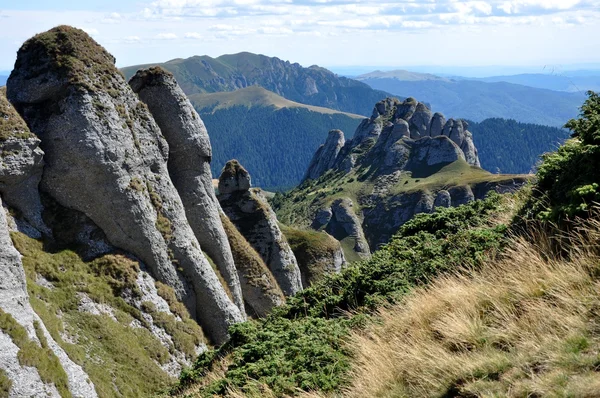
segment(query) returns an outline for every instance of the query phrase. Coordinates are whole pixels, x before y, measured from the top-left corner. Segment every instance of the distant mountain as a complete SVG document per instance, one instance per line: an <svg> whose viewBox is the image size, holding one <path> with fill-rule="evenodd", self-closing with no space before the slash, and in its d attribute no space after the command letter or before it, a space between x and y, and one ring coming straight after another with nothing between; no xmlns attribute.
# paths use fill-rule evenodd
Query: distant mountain
<svg viewBox="0 0 600 398"><path fill-rule="evenodd" d="M191 94L189 98L205 123L211 138L213 157L211 164L213 175L219 175L226 161L236 158L252 172L253 185L271 189L291 188L299 183L315 151L324 140L331 129L339 129L353 134L363 117L329 109L295 103L257 86L254 86L232 92L207 94Z"/></svg>
<svg viewBox="0 0 600 398"><path fill-rule="evenodd" d="M5 85L8 78L8 76L0 75L0 86L4 86Z"/></svg>
<svg viewBox="0 0 600 398"><path fill-rule="evenodd" d="M163 63L132 66L121 69L128 79L139 69L155 65L159 65L173 73L181 87L187 95L202 93L228 92L255 85L260 86L289 100L311 105L324 107L357 114L367 115L372 111L372 104L386 97L390 94L373 89L365 83L339 76L324 68L313 66L306 68L296 63L292 63L275 58L245 52L240 54L224 55L214 59L208 56L196 56L185 59L176 59Z"/></svg>
<svg viewBox="0 0 600 398"><path fill-rule="evenodd" d="M561 126L570 119L577 116L578 108L585 98L583 93L567 93L502 82L491 83L469 80L431 80L409 81L399 80L393 74L372 79L367 75L362 75L357 78L374 88L388 91L396 95L404 97L414 97L430 104L432 108L440 111L449 117L460 117L471 120L480 121L490 118L500 118L513 119L523 122L554 126Z"/></svg>
<svg viewBox="0 0 600 398"><path fill-rule="evenodd" d="M413 72L405 70L395 70L391 71L376 71L361 75L359 77L360 80L375 79L384 78L388 78L405 81L430 81L428 80L449 82L450 80L448 78L437 76L432 74Z"/></svg>
<svg viewBox="0 0 600 398"><path fill-rule="evenodd" d="M569 137L570 133L564 129L533 124L520 123L514 120L492 118L479 123L469 122L469 130L472 134L475 145L478 149L479 158L481 163L481 167L489 171L514 174L522 174L531 172L543 153L554 151Z"/></svg>
<svg viewBox="0 0 600 398"><path fill-rule="evenodd" d="M558 91L573 92L585 92L589 90L596 91L600 91L600 72L595 75L582 76L577 74L572 76L566 75L538 74L523 74L508 76L498 76L482 78L477 80L485 82L504 82L524 85L532 87L547 89Z"/></svg>

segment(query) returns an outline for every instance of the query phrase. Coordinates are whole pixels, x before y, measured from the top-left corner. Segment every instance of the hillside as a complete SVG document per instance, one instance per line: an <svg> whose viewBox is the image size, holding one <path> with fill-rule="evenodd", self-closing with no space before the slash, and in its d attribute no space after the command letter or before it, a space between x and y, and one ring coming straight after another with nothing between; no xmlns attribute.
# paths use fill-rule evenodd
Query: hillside
<svg viewBox="0 0 600 398"><path fill-rule="evenodd" d="M253 183L257 186L272 189L291 188L299 183L310 161L312 154L325 138L330 129L341 129L345 131L354 131L363 117L318 107L304 105L287 100L258 86L254 86L232 92L208 94L193 94L188 97L202 118L211 136L213 155L211 166L213 175L219 175L226 162L231 159L237 159L252 171Z"/></svg>
<svg viewBox="0 0 600 398"><path fill-rule="evenodd" d="M275 197L272 202L282 223L304 226L326 231L341 242L348 259L364 258L388 241L399 228L418 213L429 213L440 207L457 206L476 199L482 199L491 191L507 192L516 189L527 181L528 175L492 174L481 168L477 150L467 124L461 120L447 119L439 113L434 114L423 104L411 98L403 102L389 98L376 104L371 118L363 120L352 138L347 141L342 131L333 130L315 154L305 174L303 183L291 191Z"/></svg>
<svg viewBox="0 0 600 398"><path fill-rule="evenodd" d="M158 65L171 72L187 95L201 93L228 92L255 85L260 86L289 100L309 105L324 107L365 116L370 112L372 104L390 95L389 94L372 88L361 82L336 75L326 69L316 66L305 68L298 64L270 57L245 52L213 58L206 56L196 56L185 59L176 59L163 63L133 66L121 68L127 79L131 77L138 69Z"/></svg>
<svg viewBox="0 0 600 398"><path fill-rule="evenodd" d="M556 150L569 136L569 132L564 129L533 124L523 123L512 120L494 118L485 120L479 123L469 121L469 128L473 135L473 139L477 148L482 168L491 172L511 173L518 174L530 173L541 159L542 154Z"/></svg>
<svg viewBox="0 0 600 398"><path fill-rule="evenodd" d="M397 79L393 77L384 77L372 78L360 76L356 78L376 89L387 91L402 97L413 96L431 104L431 107L451 117L459 117L478 122L488 118L499 118L512 119L522 122L561 127L568 120L577 115L577 108L584 98L584 93L567 93L502 82L489 83L470 80L454 80L450 81L436 80L405 81Z"/></svg>

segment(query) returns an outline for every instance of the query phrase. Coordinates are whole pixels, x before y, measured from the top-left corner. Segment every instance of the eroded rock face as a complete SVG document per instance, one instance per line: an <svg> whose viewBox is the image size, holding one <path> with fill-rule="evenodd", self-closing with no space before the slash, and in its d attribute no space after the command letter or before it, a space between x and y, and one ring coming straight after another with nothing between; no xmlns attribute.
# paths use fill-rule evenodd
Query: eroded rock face
<svg viewBox="0 0 600 398"><path fill-rule="evenodd" d="M316 179L326 171L332 168L341 149L345 145L345 140L343 132L339 130L331 130L329 133L325 144L320 147L315 154L308 168L306 175L304 179Z"/></svg>
<svg viewBox="0 0 600 398"><path fill-rule="evenodd" d="M370 254L369 244L365 238L360 219L359 219L354 210L354 204L349 198L335 200L331 207L332 216L331 219L325 228L325 231L340 241L347 239L351 239L353 243L353 250L362 257L368 257Z"/></svg>
<svg viewBox="0 0 600 398"><path fill-rule="evenodd" d="M219 200L225 213L250 244L260 255L268 267L283 292L286 296L293 295L302 290L301 276L297 261L290 247L278 225L276 216L266 199L258 189L247 189L250 180L249 173L236 161L230 161L226 165L219 179Z"/></svg>
<svg viewBox="0 0 600 398"><path fill-rule="evenodd" d="M8 205L19 211L32 226L42 233L49 234L49 230L42 220L42 206L38 189L43 169L43 151L39 148L40 140L32 133L20 116L6 98L5 88L0 88L0 193Z"/></svg>
<svg viewBox="0 0 600 398"><path fill-rule="evenodd" d="M52 351L67 374L69 390L74 397L96 397L97 395L93 384L80 366L71 361L67 355L51 337L41 320L30 306L25 275L20 255L14 247L10 237L4 208L0 199L0 316L8 316L27 332L27 338L40 346L40 342L37 333L42 333ZM19 349L7 331L0 328L0 367L12 382L9 397L49 396L56 397L60 396L56 387L52 384L44 383L35 367L21 365L18 356ZM35 323L40 332L36 332Z"/></svg>
<svg viewBox="0 0 600 398"><path fill-rule="evenodd" d="M45 166L40 187L63 206L82 212L101 228L112 245L134 254L150 267L154 276L174 289L211 338L218 343L226 339L228 326L245 318L229 298L202 252L199 244L187 220L183 204L172 182L167 168L168 146L146 105L140 102L114 65L114 58L81 30L62 26L36 36L26 42L18 52L15 68L7 83L7 96L35 134L41 139L41 146L45 153Z"/></svg>
<svg viewBox="0 0 600 398"><path fill-rule="evenodd" d="M220 216L221 209L214 192L210 167L212 150L207 130L201 119L175 80L172 74L158 67L138 71L128 83L149 108L169 146L168 170L172 180L182 200L188 220L202 248L213 260L227 284L237 306L244 312L242 292L232 253Z"/></svg>
<svg viewBox="0 0 600 398"><path fill-rule="evenodd" d="M422 159L426 158L424 165L428 166L444 163L450 163L459 159L465 160L471 165L479 167L479 160L468 125L464 121L451 119L447 121L441 113L433 114L427 106L410 97L402 102L394 98L388 98L377 103L370 118L363 120L351 140L344 140L341 132L332 137L331 133L326 142L316 153L304 178L315 180L332 169L349 173L352 169L362 166L368 167L373 166L378 167L378 174L388 174L405 170L413 165L407 166L408 154L407 147L419 152L411 156ZM331 159L335 153L335 160Z"/></svg>

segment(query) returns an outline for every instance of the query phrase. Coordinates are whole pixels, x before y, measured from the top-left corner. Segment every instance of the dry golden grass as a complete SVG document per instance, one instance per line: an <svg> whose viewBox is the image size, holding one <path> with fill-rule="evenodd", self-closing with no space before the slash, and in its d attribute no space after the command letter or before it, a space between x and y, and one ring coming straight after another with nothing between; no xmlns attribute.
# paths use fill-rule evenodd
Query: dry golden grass
<svg viewBox="0 0 600 398"><path fill-rule="evenodd" d="M516 239L503 258L474 274L439 278L427 287L413 291L401 305L380 312L381 324L361 334L354 334L351 344L357 349L352 378L354 383L342 395L350 397L530 397L564 396L577 397L600 397L600 260L600 222L594 220L569 237L569 260L552 257L549 238L540 232L533 243L521 238Z"/></svg>

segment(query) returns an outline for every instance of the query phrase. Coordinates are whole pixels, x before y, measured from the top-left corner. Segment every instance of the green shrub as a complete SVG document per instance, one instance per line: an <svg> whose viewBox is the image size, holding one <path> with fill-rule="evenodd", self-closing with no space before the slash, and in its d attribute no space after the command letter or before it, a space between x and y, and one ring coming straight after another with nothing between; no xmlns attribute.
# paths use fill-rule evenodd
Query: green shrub
<svg viewBox="0 0 600 398"><path fill-rule="evenodd" d="M502 225L492 225L490 221L503 210L503 199L497 194L484 201L478 201L456 208L442 209L432 214L419 215L403 226L389 244L373 255L371 259L353 264L338 274L326 276L304 291L289 299L286 305L276 309L265 319L238 324L230 329L232 338L228 343L214 351L209 351L200 356L192 369L183 373L180 382L180 388L199 381L213 371L211 376L204 379L199 394L207 397L226 393L228 388L238 388L248 394L260 396L259 387L266 384L279 395L294 394L301 390L319 390L330 392L339 389L346 381L350 354L343 342L351 329L363 326L371 309L380 304L394 301L410 289L443 272L450 272L462 266L477 267L486 255L500 248L503 244L506 227ZM228 364L223 377L214 377L222 361Z"/></svg>
<svg viewBox="0 0 600 398"><path fill-rule="evenodd" d="M592 204L600 201L600 175L598 171L600 167L600 98L597 93L589 92L589 97L582 106L580 117L569 121L566 125L572 132L572 139L568 141L555 152L544 155L537 174L538 180L530 199L524 208L522 216L526 219L539 219L554 222L562 223L575 217L586 217Z"/></svg>
<svg viewBox="0 0 600 398"><path fill-rule="evenodd" d="M12 382L3 369L0 369L0 398L8 398L10 393L10 390L12 386Z"/></svg>

